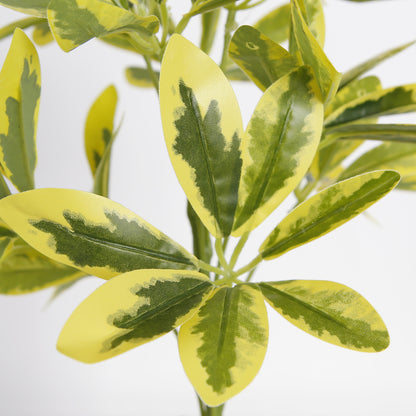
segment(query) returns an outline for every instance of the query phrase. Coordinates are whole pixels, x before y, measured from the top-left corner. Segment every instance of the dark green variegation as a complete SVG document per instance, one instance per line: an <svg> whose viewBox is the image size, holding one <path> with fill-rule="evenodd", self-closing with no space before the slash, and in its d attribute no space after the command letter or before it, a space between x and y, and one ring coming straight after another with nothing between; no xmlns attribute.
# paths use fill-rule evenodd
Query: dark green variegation
<svg viewBox="0 0 416 416"><path fill-rule="evenodd" d="M230 43L229 52L230 56L245 72L256 84L260 89L265 90L277 80L298 67L297 60L293 57L282 47L270 39L254 28L249 26L240 26L233 36Z"/></svg>
<svg viewBox="0 0 416 416"><path fill-rule="evenodd" d="M383 351L389 344L389 336L386 328L380 317L374 309L361 295L349 288L338 283L323 281L294 280L269 283L260 283L259 285L265 298L271 306L279 312L283 317L296 326L310 334L320 339L342 347L360 351L373 352Z"/></svg>
<svg viewBox="0 0 416 416"><path fill-rule="evenodd" d="M355 177L328 187L294 209L272 232L261 246L260 253L264 259L269 260L277 257L292 249L315 239L333 230L359 214L385 195L395 187L400 179L400 175L394 171L375 171Z"/></svg>

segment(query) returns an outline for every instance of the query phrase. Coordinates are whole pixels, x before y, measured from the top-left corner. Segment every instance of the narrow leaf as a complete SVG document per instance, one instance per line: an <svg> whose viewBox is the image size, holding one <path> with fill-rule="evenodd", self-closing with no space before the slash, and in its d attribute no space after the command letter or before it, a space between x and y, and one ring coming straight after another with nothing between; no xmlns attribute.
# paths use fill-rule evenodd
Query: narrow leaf
<svg viewBox="0 0 416 416"><path fill-rule="evenodd" d="M57 347L59 351L77 360L88 363L95 363L112 357L155 339L169 332L189 319L198 309L212 290L213 284L202 274L193 272L166 270L137 270L114 277L101 286L79 305L66 323L58 339Z"/></svg>
<svg viewBox="0 0 416 416"><path fill-rule="evenodd" d="M46 11L48 4L50 0L0 0L0 5L4 6L23 13L35 16L46 17Z"/></svg>
<svg viewBox="0 0 416 416"><path fill-rule="evenodd" d="M154 16L142 17L138 16L131 12L102 0L51 0L48 6L48 18L51 29L58 44L65 52L69 52L80 45L95 37L100 37L119 32L127 32L131 31L147 39L158 31L159 25L158 19Z"/></svg>
<svg viewBox="0 0 416 416"><path fill-rule="evenodd" d="M367 72L385 60L393 56L409 47L413 45L416 41L413 41L394 48L384 52L364 62L344 73L341 80L339 88L343 88L351 82L356 79L363 74Z"/></svg>
<svg viewBox="0 0 416 416"><path fill-rule="evenodd" d="M416 165L413 165L416 155L416 145L408 143L384 143L368 151L362 155L346 168L340 176L339 180L341 180L377 169L393 169L406 176L416 173Z"/></svg>
<svg viewBox="0 0 416 416"><path fill-rule="evenodd" d="M256 84L260 89L265 90L273 83L280 78L298 67L296 59L289 54L286 50L251 26L240 26L232 37L229 48L230 57L239 65Z"/></svg>
<svg viewBox="0 0 416 416"><path fill-rule="evenodd" d="M196 269L193 256L166 236L126 208L108 199L82 191L58 189L40 189L14 195L0 199L0 208L2 220L33 247L45 255L57 261L82 270L86 273L108 279L118 274L137 269L161 268L178 269Z"/></svg>
<svg viewBox="0 0 416 416"><path fill-rule="evenodd" d="M380 352L389 346L389 336L384 323L372 306L359 294L348 287L341 284L327 281L298 280L259 284L265 298L272 307L291 323L306 332L324 341L349 349L366 352Z"/></svg>
<svg viewBox="0 0 416 416"><path fill-rule="evenodd" d="M318 42L313 35L304 19L299 5L298 0L291 0L292 9L292 21L293 29L300 57L303 63L311 66L317 79L319 85L325 102L330 101L336 92L340 81L341 75L333 66L326 56Z"/></svg>
<svg viewBox="0 0 416 416"><path fill-rule="evenodd" d="M36 151L36 132L40 95L40 67L37 53L33 45L21 29L16 28L9 51L0 74L0 163L5 174L20 192L34 187L34 172L37 158Z"/></svg>
<svg viewBox="0 0 416 416"><path fill-rule="evenodd" d="M290 4L285 4L275 9L263 17L257 22L253 26L259 31L266 36L272 40L277 43L281 43L288 40L291 21L291 8Z"/></svg>
<svg viewBox="0 0 416 416"><path fill-rule="evenodd" d="M297 247L328 233L356 216L384 196L396 186L400 179L400 175L394 171L375 171L355 177L328 187L295 208L270 234L260 248L260 253L265 260L271 260Z"/></svg>
<svg viewBox="0 0 416 416"><path fill-rule="evenodd" d="M330 127L365 119L387 115L411 112L416 110L416 84L411 84L403 86L394 87L367 94L348 103L340 107L329 115L325 120L325 126Z"/></svg>
<svg viewBox="0 0 416 416"><path fill-rule="evenodd" d="M209 57L180 35L174 35L169 42L163 58L160 81L160 100L162 121L166 142L173 167L191 205L211 234L217 237L226 236L230 234L234 218L241 167L240 148L240 136L243 129L240 111L235 95L228 80L219 68Z"/></svg>
<svg viewBox="0 0 416 416"><path fill-rule="evenodd" d="M260 368L264 358L267 347L268 335L268 325L266 308L261 293L256 289L247 285L239 285L233 288L222 287L218 288L197 314L181 327L178 338L180 357L186 373L197 392L204 402L210 406L217 406L223 403L240 392L254 379Z"/></svg>
<svg viewBox="0 0 416 416"><path fill-rule="evenodd" d="M245 232L253 229L263 221L296 187L307 171L314 157L321 135L323 112L323 108L318 87L313 75L308 67L301 67L276 82L264 93L255 110L242 140L242 154L243 162L242 173L239 191L239 199L233 235L239 236Z"/></svg>
<svg viewBox="0 0 416 416"><path fill-rule="evenodd" d="M78 270L58 263L44 256L29 246L25 242L7 251L0 261L0 293L10 295L23 294L72 281L80 278L84 274Z"/></svg>

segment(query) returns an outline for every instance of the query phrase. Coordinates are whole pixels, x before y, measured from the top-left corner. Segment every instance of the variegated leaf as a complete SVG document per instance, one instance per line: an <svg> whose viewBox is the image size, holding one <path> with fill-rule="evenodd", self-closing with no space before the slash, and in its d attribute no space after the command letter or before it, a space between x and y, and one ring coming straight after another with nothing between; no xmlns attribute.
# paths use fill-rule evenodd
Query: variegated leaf
<svg viewBox="0 0 416 416"><path fill-rule="evenodd" d="M157 32L159 27L159 20L154 16L142 17L138 16L133 13L106 1L100 0L51 0L48 6L48 10L47 14L50 26L58 45L67 53L82 44L95 37L100 37L119 32L133 32L138 35L142 36L145 40Z"/></svg>
<svg viewBox="0 0 416 416"><path fill-rule="evenodd" d="M174 35L169 42L163 58L160 80L160 100L162 120L165 138L171 161L179 181L195 211L212 235L218 237L230 235L234 218L241 167L240 148L240 138L243 128L239 107L231 85L217 65L204 53L180 35Z"/></svg>
<svg viewBox="0 0 416 416"><path fill-rule="evenodd" d="M108 187L111 149L115 135L114 130L114 118L117 102L117 92L114 86L109 86L101 93L92 106L88 114L85 127L85 148L90 167L94 178L94 193L107 197L108 195Z"/></svg>
<svg viewBox="0 0 416 416"><path fill-rule="evenodd" d="M355 80L360 76L373 68L377 65L381 63L385 60L393 56L407 48L413 45L416 41L413 41L394 48L380 54L360 64L346 72L342 76L339 88L343 88L351 82Z"/></svg>
<svg viewBox="0 0 416 416"><path fill-rule="evenodd" d="M385 89L367 94L348 103L343 105L326 117L325 122L326 128L365 119L387 115L411 112L416 110L416 84L409 85L396 87Z"/></svg>
<svg viewBox="0 0 416 416"><path fill-rule="evenodd" d="M12 241L11 246L1 258L0 263L0 293L5 294L12 295L28 293L49 287L61 284L78 279L85 274L78 270L56 262L44 256L34 249L23 242L16 244Z"/></svg>
<svg viewBox="0 0 416 416"><path fill-rule="evenodd" d="M401 176L395 171L374 171L335 184L323 190L295 208L270 234L260 248L260 253L265 260L273 259L297 247L313 240L333 230L359 214L385 195L397 185Z"/></svg>
<svg viewBox="0 0 416 416"><path fill-rule="evenodd" d="M306 332L324 341L349 349L366 352L380 352L389 346L389 336L384 323L373 307L359 294L348 287L341 284L327 281L298 280L259 284L265 298L272 307L291 323Z"/></svg>
<svg viewBox="0 0 416 416"><path fill-rule="evenodd" d="M26 14L42 17L46 17L46 11L48 4L51 0L0 0L0 5L7 7Z"/></svg>
<svg viewBox="0 0 416 416"><path fill-rule="evenodd" d="M37 53L32 43L21 29L16 28L9 51L0 74L0 163L4 173L20 192L34 187L34 172L37 160L36 147L36 133L40 94L40 66Z"/></svg>
<svg viewBox="0 0 416 416"><path fill-rule="evenodd" d="M341 75L333 66L323 51L317 40L316 40L304 19L299 5L298 0L291 0L292 19L293 31L298 51L299 57L304 64L311 66L317 79L319 85L325 102L329 102L335 94L337 90L340 81Z"/></svg>
<svg viewBox="0 0 416 416"><path fill-rule="evenodd" d="M268 324L266 308L261 294L256 288L245 285L239 285L232 288L224 287L218 288L201 309L187 322L181 327L178 338L180 357L186 373L198 394L208 406L217 406L223 403L240 392L251 382L258 372L263 361L267 347L268 335Z"/></svg>
<svg viewBox="0 0 416 416"><path fill-rule="evenodd" d="M298 67L297 60L293 57L282 47L261 33L256 29L250 26L240 26L232 37L229 48L230 57L239 65L256 84L260 89L265 90L277 80Z"/></svg>
<svg viewBox="0 0 416 416"><path fill-rule="evenodd" d="M242 140L242 153L243 163L239 194L239 198L233 234L237 236L253 229L263 221L295 188L306 173L314 157L321 136L323 113L323 107L318 86L309 67L303 66L277 81L264 93L255 110Z"/></svg>
<svg viewBox="0 0 416 416"><path fill-rule="evenodd" d="M291 8L290 4L285 4L280 6L261 18L261 19L254 24L253 27L272 40L277 43L281 43L288 39L289 35L290 26L291 18Z"/></svg>
<svg viewBox="0 0 416 416"><path fill-rule="evenodd" d="M127 80L131 85L143 88L153 88L154 86L152 79L147 69L138 67L128 67L125 71L126 76ZM160 75L158 71L154 71L158 79Z"/></svg>
<svg viewBox="0 0 416 416"><path fill-rule="evenodd" d="M37 45L42 46L50 43L54 41L54 39L47 20L44 20L46 21L40 23L35 26L32 35L33 40Z"/></svg>
<svg viewBox="0 0 416 416"><path fill-rule="evenodd" d="M95 363L112 357L155 339L169 332L189 319L198 309L213 289L213 285L205 275L195 272L168 270L154 270L137 270L117 276L101 286L79 305L66 323L58 339L57 347L59 351L77 360L88 363Z"/></svg>
<svg viewBox="0 0 416 416"><path fill-rule="evenodd" d="M416 144L406 143L384 143L366 152L357 159L343 171L338 180L344 180L344 179L377 169L392 169L396 170L405 177L408 176L413 176L416 172L416 164L413 163L416 161Z"/></svg>
<svg viewBox="0 0 416 416"><path fill-rule="evenodd" d="M0 200L0 210L2 220L33 247L45 255L57 261L82 270L86 273L107 279L131 270L156 268L167 269L195 269L194 257L180 246L132 212L121 205L100 196L80 191L60 189L39 189L10 196Z"/></svg>
<svg viewBox="0 0 416 416"><path fill-rule="evenodd" d="M224 7L231 4L236 2L236 0L200 0L196 2L195 1L193 6L189 15L194 16L198 14L205 13L212 10L216 9L220 7Z"/></svg>

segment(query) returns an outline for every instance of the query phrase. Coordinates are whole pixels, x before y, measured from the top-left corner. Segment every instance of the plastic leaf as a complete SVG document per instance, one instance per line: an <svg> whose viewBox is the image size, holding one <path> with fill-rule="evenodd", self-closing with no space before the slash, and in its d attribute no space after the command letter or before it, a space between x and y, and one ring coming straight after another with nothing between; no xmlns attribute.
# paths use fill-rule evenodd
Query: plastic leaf
<svg viewBox="0 0 416 416"><path fill-rule="evenodd" d="M232 288L224 287L218 288L197 314L181 327L178 340L181 360L187 375L202 400L210 406L218 406L240 392L251 382L258 372L263 361L267 347L268 335L268 324L266 308L261 293L255 288L245 285L239 285Z"/></svg>
<svg viewBox="0 0 416 416"><path fill-rule="evenodd" d="M231 40L229 50L230 57L239 65L256 84L260 89L265 90L277 80L298 67L297 60L289 54L286 50L251 26L240 26L234 34Z"/></svg>
<svg viewBox="0 0 416 416"><path fill-rule="evenodd" d="M384 196L396 186L400 179L400 175L394 171L375 171L355 177L328 187L298 206L290 213L282 221L272 232L261 246L260 251L263 258L267 260L273 259L297 247L313 240L333 230L356 216Z"/></svg>
<svg viewBox="0 0 416 416"><path fill-rule="evenodd" d="M114 33L132 31L142 36L146 39L157 32L159 27L159 20L154 16L142 17L138 16L133 13L102 0L51 0L48 6L48 19L51 29L58 44L65 52L69 52L80 45L95 37L105 36Z"/></svg>
<svg viewBox="0 0 416 416"><path fill-rule="evenodd" d="M380 352L389 346L389 336L383 321L371 305L359 294L348 287L341 284L327 281L301 280L294 280L259 284L265 298L272 307L291 323L306 332L324 341L349 349L366 352Z"/></svg>
<svg viewBox="0 0 416 416"><path fill-rule="evenodd" d="M213 285L205 275L195 272L167 270L136 270L118 276L110 280L101 286L79 305L67 321L58 339L57 346L59 351L77 360L88 363L94 363L110 358L155 339L169 332L189 319L198 309L212 290Z"/></svg>
<svg viewBox="0 0 416 416"><path fill-rule="evenodd" d="M330 101L336 92L340 81L341 75L333 66L326 56L318 42L313 35L304 19L299 5L298 0L291 0L292 10L292 18L293 30L297 45L300 58L303 63L311 66L317 79L319 85L325 102Z"/></svg>
<svg viewBox="0 0 416 416"><path fill-rule="evenodd" d="M57 261L82 270L86 273L107 279L121 273L137 269L163 268L174 269L196 269L193 256L176 243L129 210L117 203L94 194L80 191L60 189L39 189L3 198L0 202L1 216L4 222L32 246L45 255Z"/></svg>
<svg viewBox="0 0 416 416"><path fill-rule="evenodd" d="M234 218L241 167L240 148L240 136L243 130L240 110L234 93L229 82L216 64L204 53L180 35L174 35L169 42L163 59L160 80L160 100L162 121L166 142L173 167L191 205L211 234L217 237L226 236L230 234Z"/></svg>
<svg viewBox="0 0 416 416"><path fill-rule="evenodd" d="M310 68L305 66L278 80L264 93L255 110L242 140L242 154L243 162L242 173L239 191L239 200L233 234L237 236L253 229L263 221L295 188L303 177L311 164L321 137L323 113L323 105L320 99L320 92Z"/></svg>
<svg viewBox="0 0 416 416"><path fill-rule="evenodd" d="M54 41L54 39L51 31L50 30L49 25L47 21L37 24L34 28L32 36L35 43L40 46L43 46L50 43Z"/></svg>
<svg viewBox="0 0 416 416"><path fill-rule="evenodd" d="M34 172L37 158L36 149L36 133L40 94L40 67L37 53L32 43L21 29L16 28L9 51L0 74L0 162L4 173L20 192L34 187Z"/></svg>
<svg viewBox="0 0 416 416"><path fill-rule="evenodd" d="M7 7L26 14L42 17L46 17L46 10L50 0L0 0L0 5Z"/></svg>

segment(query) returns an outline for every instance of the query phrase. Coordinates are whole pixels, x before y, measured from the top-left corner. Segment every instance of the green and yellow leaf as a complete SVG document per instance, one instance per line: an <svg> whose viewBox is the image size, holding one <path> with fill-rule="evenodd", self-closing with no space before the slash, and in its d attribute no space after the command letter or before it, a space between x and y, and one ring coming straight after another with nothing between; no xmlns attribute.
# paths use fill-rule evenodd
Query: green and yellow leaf
<svg viewBox="0 0 416 416"><path fill-rule="evenodd" d="M129 67L125 69L125 73L127 80L131 85L136 86L142 88L153 88L154 86L153 82L148 70L144 68L136 67ZM154 71L158 79L160 75L158 71Z"/></svg>
<svg viewBox="0 0 416 416"><path fill-rule="evenodd" d="M321 137L323 113L323 106L320 96L319 88L309 67L304 66L292 72L276 82L264 93L255 110L242 140L242 153L243 163L241 179L239 190L239 198L233 235L238 236L253 229L258 225L291 193L301 180L311 164Z"/></svg>
<svg viewBox="0 0 416 416"><path fill-rule="evenodd" d="M190 16L194 16L203 13L222 7L224 7L231 4L236 2L236 0L200 0L196 2L195 2L189 14Z"/></svg>
<svg viewBox="0 0 416 416"><path fill-rule="evenodd" d="M36 147L36 133L40 96L40 66L37 53L32 43L21 29L16 28L9 51L0 74L0 162L3 172L20 192L34 187L34 172L37 160Z"/></svg>
<svg viewBox="0 0 416 416"><path fill-rule="evenodd" d="M362 122L367 119L384 115L404 113L416 111L416 84L410 84L404 86L394 87L370 93L347 103L338 108L326 117L325 122L326 128L330 127L353 122L359 120Z"/></svg>
<svg viewBox="0 0 416 416"><path fill-rule="evenodd" d="M394 48L380 54L356 66L343 74L342 77L339 88L343 88L351 82L357 79L358 77L367 72L385 60L393 56L409 47L413 45L416 41L413 41Z"/></svg>
<svg viewBox="0 0 416 416"><path fill-rule="evenodd" d="M384 323L373 307L359 294L348 287L338 283L326 281L299 280L268 283L260 283L259 285L265 298L272 307L291 323L306 332L324 341L349 349L365 352L380 352L389 346L389 336Z"/></svg>
<svg viewBox="0 0 416 416"><path fill-rule="evenodd" d="M285 4L280 6L261 18L261 19L254 24L253 27L272 40L277 43L281 43L287 40L289 36L290 27L291 21L291 8L290 4Z"/></svg>
<svg viewBox="0 0 416 416"><path fill-rule="evenodd" d="M85 274L78 270L56 262L48 258L23 242L15 244L14 240L9 237L10 243L7 250L0 259L0 293L11 295L24 294L79 279Z"/></svg>
<svg viewBox="0 0 416 416"><path fill-rule="evenodd" d="M57 344L58 350L72 358L87 363L94 363L110 358L162 336L187 321L200 307L212 290L213 285L205 275L196 272L167 270L137 270L117 276L101 286L79 305L66 323L59 337Z"/></svg>
<svg viewBox="0 0 416 416"><path fill-rule="evenodd" d="M181 327L178 340L181 360L187 375L201 399L210 406L217 406L223 403L240 392L254 379L260 368L264 358L267 347L268 335L268 326L267 313L262 295L256 288L246 285L239 285L232 288L226 287L218 288L209 299L192 318Z"/></svg>
<svg viewBox="0 0 416 416"><path fill-rule="evenodd" d="M122 273L137 269L196 269L194 257L183 248L129 210L121 205L100 196L80 191L60 189L39 189L10 196L0 200L1 219L30 245L40 252L56 261L79 269L89 274L108 279Z"/></svg>
<svg viewBox="0 0 416 416"><path fill-rule="evenodd" d="M108 195L108 187L109 177L111 148L116 135L114 131L114 118L117 102L117 92L114 86L109 86L99 96L91 107L87 117L85 128L85 147L86 153L91 170L94 177L94 193L107 197Z"/></svg>
<svg viewBox="0 0 416 416"><path fill-rule="evenodd" d="M30 15L42 17L46 17L46 10L50 0L0 0L0 5L4 6L17 11Z"/></svg>
<svg viewBox="0 0 416 416"><path fill-rule="evenodd" d="M131 32L142 37L145 40L149 40L151 36L157 32L159 27L159 20L154 16L142 17L138 16L131 12L106 1L100 0L51 0L48 6L48 10L47 14L50 27L59 46L67 53L82 44L95 37L100 37L119 32Z"/></svg>
<svg viewBox="0 0 416 416"><path fill-rule="evenodd" d="M291 0L292 19L293 31L297 46L300 61L307 65L311 66L317 79L319 85L325 102L329 102L336 93L341 77L341 75L333 66L325 54L306 23L299 5L298 0Z"/></svg>
<svg viewBox="0 0 416 416"><path fill-rule="evenodd" d="M396 170L402 175L404 180L408 176L413 176L416 172L416 164L413 163L416 161L416 144L410 143L384 143L372 149L371 149L362 155L357 159L343 171L339 178L341 180L377 169L392 169Z"/></svg>
<svg viewBox="0 0 416 416"><path fill-rule="evenodd" d="M54 39L48 23L46 19L44 22L37 24L34 28L32 35L33 40L37 45L42 46L43 46L50 43L54 41Z"/></svg>
<svg viewBox="0 0 416 416"><path fill-rule="evenodd" d="M232 37L229 48L229 55L245 72L256 84L260 89L265 90L278 79L287 74L298 67L297 60L292 56L282 47L251 26L240 26Z"/></svg>
<svg viewBox="0 0 416 416"><path fill-rule="evenodd" d="M195 211L211 234L217 237L226 236L231 232L237 201L237 195L241 169L240 146L240 139L243 129L240 111L235 95L229 82L214 61L195 46L180 35L173 35L167 47L162 62L160 81L160 100L162 120L165 138L171 161L179 181Z"/></svg>
<svg viewBox="0 0 416 416"><path fill-rule="evenodd" d="M260 248L260 253L265 260L271 260L297 247L313 240L333 230L362 212L393 189L399 182L400 176L397 172L386 170L367 173L335 184L323 190L295 208L270 234Z"/></svg>

